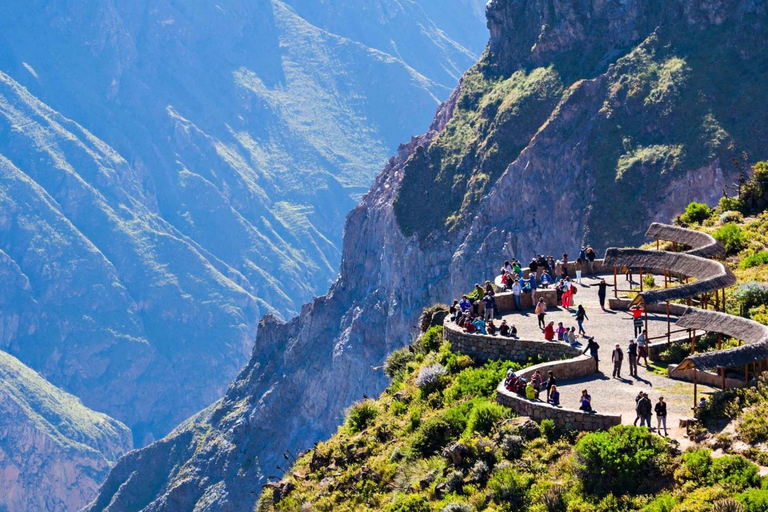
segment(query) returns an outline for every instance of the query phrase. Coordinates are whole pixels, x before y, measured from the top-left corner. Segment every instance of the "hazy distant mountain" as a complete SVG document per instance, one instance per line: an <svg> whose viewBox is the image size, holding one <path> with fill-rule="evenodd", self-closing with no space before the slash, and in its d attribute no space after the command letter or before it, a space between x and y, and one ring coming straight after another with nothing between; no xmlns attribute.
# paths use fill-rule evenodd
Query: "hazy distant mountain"
<svg viewBox="0 0 768 512"><path fill-rule="evenodd" d="M226 0L215 2L34 0L27 2L1 2L0 37L0 251L5 254L0 292L3 301L0 346L97 410L103 411L131 426L138 445L152 440L216 398L249 357L258 320L268 310L286 318L298 312L302 303L325 290L337 273L343 220L400 140L423 131L462 73L482 50L486 39L481 1L450 0L438 12L427 2L388 0L365 2ZM14 288L11 283L22 278L31 283L27 289Z"/></svg>

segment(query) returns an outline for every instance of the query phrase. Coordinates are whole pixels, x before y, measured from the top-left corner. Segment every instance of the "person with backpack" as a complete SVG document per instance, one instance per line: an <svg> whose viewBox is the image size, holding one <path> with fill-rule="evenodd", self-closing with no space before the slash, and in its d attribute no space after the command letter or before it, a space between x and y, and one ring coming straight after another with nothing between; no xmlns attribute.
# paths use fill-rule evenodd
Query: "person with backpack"
<svg viewBox="0 0 768 512"><path fill-rule="evenodd" d="M652 415L652 407L650 399L648 397L647 393L643 393L643 396L637 401L636 410L637 415L640 419L640 426L647 426L650 430L651 428L650 420Z"/></svg>
<svg viewBox="0 0 768 512"><path fill-rule="evenodd" d="M599 345L594 341L594 337L590 337L592 338L588 338L588 344L583 353L584 355L588 350L591 356L594 360L596 365L596 371L600 372L599 371L599 360L598 355Z"/></svg>
<svg viewBox="0 0 768 512"><path fill-rule="evenodd" d="M633 320L634 333L633 336L638 337L643 330L643 321L642 316L645 310L641 305L637 304L630 307L629 310L632 316Z"/></svg>
<svg viewBox="0 0 768 512"><path fill-rule="evenodd" d="M568 276L563 279L563 287L562 304L565 309L570 309L571 307L573 292L575 289Z"/></svg>
<svg viewBox="0 0 768 512"><path fill-rule="evenodd" d="M576 315L575 315L579 329L579 334L586 335L585 331L583 327L583 322L588 319L584 306L580 304L577 311Z"/></svg>
<svg viewBox="0 0 768 512"><path fill-rule="evenodd" d="M629 341L628 349L627 350L629 365L630 376L637 377L637 351L638 345L635 340L631 338Z"/></svg>
<svg viewBox="0 0 768 512"><path fill-rule="evenodd" d="M668 436L666 423L667 413L667 407L663 397L659 397L659 399L654 409L657 417L657 431L661 436L661 429L663 424L664 430L664 437Z"/></svg>
<svg viewBox="0 0 768 512"><path fill-rule="evenodd" d="M619 344L616 344L614 349L612 353L612 361L614 365L613 374L613 378L621 378L620 374L624 356Z"/></svg>
<svg viewBox="0 0 768 512"><path fill-rule="evenodd" d="M542 296L538 302L535 309L535 313L538 318L538 324L539 328L543 331L546 326L545 319L547 308L546 302Z"/></svg>

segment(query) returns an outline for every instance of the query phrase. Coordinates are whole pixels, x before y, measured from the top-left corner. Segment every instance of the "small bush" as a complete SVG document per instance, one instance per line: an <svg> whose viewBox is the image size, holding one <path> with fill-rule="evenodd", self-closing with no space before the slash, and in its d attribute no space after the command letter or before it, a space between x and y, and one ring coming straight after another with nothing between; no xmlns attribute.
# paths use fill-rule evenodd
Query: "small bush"
<svg viewBox="0 0 768 512"><path fill-rule="evenodd" d="M744 208L744 202L738 198L734 197L724 197L720 199L717 208L717 210L721 212L734 211L743 212Z"/></svg>
<svg viewBox="0 0 768 512"><path fill-rule="evenodd" d="M690 349L685 347L682 344L676 343L675 344L671 344L666 348L660 352L659 357L664 362L676 364L679 363L688 356L690 355Z"/></svg>
<svg viewBox="0 0 768 512"><path fill-rule="evenodd" d="M437 351L441 346L443 339L443 326L432 326L420 338L420 346L422 351L426 353Z"/></svg>
<svg viewBox="0 0 768 512"><path fill-rule="evenodd" d="M487 488L493 492L495 502L499 504L504 504L513 510L521 509L524 505L526 492L534 480L532 476L526 473L518 471L512 468L505 468L497 470L488 482Z"/></svg>
<svg viewBox="0 0 768 512"><path fill-rule="evenodd" d="M744 309L748 311L753 308L761 306L768 305L768 285L752 282L740 285L734 293L734 296L738 302L742 305Z"/></svg>
<svg viewBox="0 0 768 512"><path fill-rule="evenodd" d="M431 456L435 454L450 442L457 439L466 426L459 421L454 420L450 421L441 415L437 415L427 420L416 430L411 441L411 448L417 453L423 456Z"/></svg>
<svg viewBox="0 0 768 512"><path fill-rule="evenodd" d="M712 462L711 451L707 449L701 449L699 450L690 450L683 454L681 458L682 463L678 469L674 473L675 480L682 485L685 490L689 490L705 486L711 483L710 475Z"/></svg>
<svg viewBox="0 0 768 512"><path fill-rule="evenodd" d="M488 434L497 422L504 418L511 417L511 411L507 408L493 402L484 401L477 404L472 410L468 418L466 432L469 434L476 432L483 434Z"/></svg>
<svg viewBox="0 0 768 512"><path fill-rule="evenodd" d="M737 427L737 431L741 439L750 444L756 444L761 442L768 441L768 402L762 402L754 408L744 413L740 422Z"/></svg>
<svg viewBox="0 0 768 512"><path fill-rule="evenodd" d="M439 364L434 364L422 368L415 382L417 387L422 390L422 393L429 394L439 388L443 382L443 377L446 373L445 368Z"/></svg>
<svg viewBox="0 0 768 512"><path fill-rule="evenodd" d="M450 502L442 508L440 512L474 512L474 507L467 503Z"/></svg>
<svg viewBox="0 0 768 512"><path fill-rule="evenodd" d="M763 512L768 511L768 490L760 489L750 489L736 496L736 499L743 505L746 512Z"/></svg>
<svg viewBox="0 0 768 512"><path fill-rule="evenodd" d="M659 495L651 502L642 509L642 512L671 512L679 504L679 500L674 495L667 493L663 493Z"/></svg>
<svg viewBox="0 0 768 512"><path fill-rule="evenodd" d="M654 277L652 274L646 274L643 279L644 285L644 287L648 289L652 289L656 287L656 285Z"/></svg>
<svg viewBox="0 0 768 512"><path fill-rule="evenodd" d="M406 347L393 351L387 358L384 365L384 372L391 380L398 380L402 378L407 369L407 364L415 360L415 355Z"/></svg>
<svg viewBox="0 0 768 512"><path fill-rule="evenodd" d="M587 492L602 495L610 493L647 493L659 487L670 474L672 458L670 446L666 440L656 436L646 429L629 426L612 427L608 432L598 432L586 435L575 446L575 463L576 470Z"/></svg>
<svg viewBox="0 0 768 512"><path fill-rule="evenodd" d="M688 224L700 224L705 220L710 217L712 210L707 204L692 202L686 208L685 212L680 217L681 221Z"/></svg>
<svg viewBox="0 0 768 512"><path fill-rule="evenodd" d="M714 483L718 483L728 488L738 491L744 490L749 487L756 487L760 485L760 480L757 466L742 456L738 455L726 455L712 460L712 476Z"/></svg>
<svg viewBox="0 0 768 512"><path fill-rule="evenodd" d="M723 226L713 233L714 238L723 244L728 254L736 254L747 246L747 237L741 227L736 224L731 223Z"/></svg>
<svg viewBox="0 0 768 512"><path fill-rule="evenodd" d="M428 501L424 497L417 495L399 495L394 501L385 508L386 512L432 512L432 508Z"/></svg>
<svg viewBox="0 0 768 512"><path fill-rule="evenodd" d="M545 419L541 421L540 426L541 435L551 441L555 440L557 436L557 429L555 424L553 420L549 419Z"/></svg>
<svg viewBox="0 0 768 512"><path fill-rule="evenodd" d="M501 442L501 448L504 455L507 459L514 460L519 458L522 454L524 445L524 441L522 437L518 435L506 435Z"/></svg>
<svg viewBox="0 0 768 512"><path fill-rule="evenodd" d="M352 405L347 412L346 420L346 424L351 432L360 432L364 430L372 424L378 413L377 409L374 402L370 400L366 400Z"/></svg>
<svg viewBox="0 0 768 512"><path fill-rule="evenodd" d="M453 384L445 391L446 400L453 401L466 397L481 397L490 398L495 396L496 389L499 384L504 378L509 367L519 371L520 366L515 363L504 362L500 361L491 361L479 368L469 368L462 371L454 380Z"/></svg>
<svg viewBox="0 0 768 512"><path fill-rule="evenodd" d="M749 309L749 317L753 320L764 325L768 325L768 308L764 305L763 305Z"/></svg>

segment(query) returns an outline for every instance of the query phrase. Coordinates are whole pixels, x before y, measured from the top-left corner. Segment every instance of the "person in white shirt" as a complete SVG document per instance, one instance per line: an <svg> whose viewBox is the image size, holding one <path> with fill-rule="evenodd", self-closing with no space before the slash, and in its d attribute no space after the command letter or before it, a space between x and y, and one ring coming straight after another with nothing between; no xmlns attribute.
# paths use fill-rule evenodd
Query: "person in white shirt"
<svg viewBox="0 0 768 512"><path fill-rule="evenodd" d="M522 299L521 301L522 288L519 279L515 279L515 280L512 286L512 292L516 306L517 310L522 312Z"/></svg>

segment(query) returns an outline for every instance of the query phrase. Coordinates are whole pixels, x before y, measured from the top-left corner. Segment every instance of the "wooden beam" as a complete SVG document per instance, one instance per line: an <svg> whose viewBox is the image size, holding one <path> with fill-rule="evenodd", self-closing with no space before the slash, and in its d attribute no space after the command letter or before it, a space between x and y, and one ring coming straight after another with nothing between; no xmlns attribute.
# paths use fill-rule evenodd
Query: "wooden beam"
<svg viewBox="0 0 768 512"><path fill-rule="evenodd" d="M618 295L617 276L617 268L618 267L614 266L614 294L616 299L618 299Z"/></svg>

